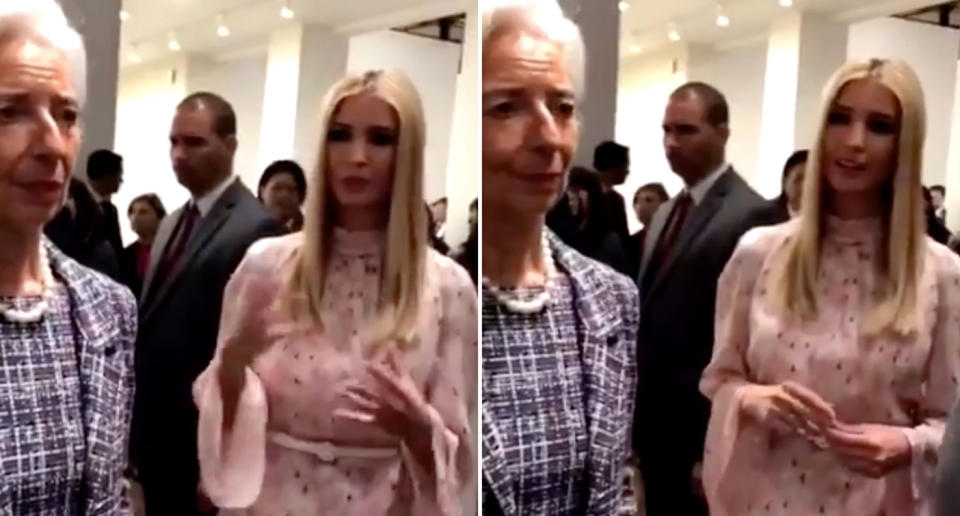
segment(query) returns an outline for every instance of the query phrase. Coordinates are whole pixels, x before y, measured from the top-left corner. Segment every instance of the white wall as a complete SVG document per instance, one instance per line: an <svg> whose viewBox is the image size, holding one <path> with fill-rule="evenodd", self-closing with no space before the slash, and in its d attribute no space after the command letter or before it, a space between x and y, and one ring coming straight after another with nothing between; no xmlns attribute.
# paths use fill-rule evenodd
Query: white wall
<svg viewBox="0 0 960 516"><path fill-rule="evenodd" d="M424 194L428 202L446 195L446 176L460 53L460 45L452 43L390 31L379 31L351 37L347 61L348 72L355 73L375 69L399 69L407 73L419 92L424 108L427 132L425 163Z"/></svg>
<svg viewBox="0 0 960 516"><path fill-rule="evenodd" d="M206 91L215 93L226 99L234 108L237 119L237 131L238 149L235 157L234 170L252 191L256 189L262 169L258 163L258 143L261 138L262 107L264 100L264 78L266 71L266 55L259 54L225 62L208 62L201 66L192 63L187 81L187 93ZM290 155L282 155L273 159L288 159Z"/></svg>
<svg viewBox="0 0 960 516"><path fill-rule="evenodd" d="M116 130L114 149L124 157L124 182L114 200L121 217L120 225L125 244L136 239L125 218L126 210L131 199L145 193L158 193L169 213L189 198L186 191L177 181L170 163L168 142L170 125L175 108L185 95L186 59L178 59L123 70L120 76L118 91Z"/></svg>
<svg viewBox="0 0 960 516"><path fill-rule="evenodd" d="M452 246L456 246L466 239L469 234L468 213L470 203L477 198L480 178L480 161L479 143L480 139L479 92L479 81L477 4L473 3L467 12L466 29L461 71L457 80L456 97L450 139L450 144L446 175L446 189L449 200L448 211L448 227L445 239Z"/></svg>
<svg viewBox="0 0 960 516"><path fill-rule="evenodd" d="M928 117L923 176L925 184L945 183L947 164L953 119L953 106L956 87L958 50L960 46L960 31L936 26L889 18L880 18L851 25L848 44L848 58L900 58L906 60L918 74L924 90Z"/></svg>

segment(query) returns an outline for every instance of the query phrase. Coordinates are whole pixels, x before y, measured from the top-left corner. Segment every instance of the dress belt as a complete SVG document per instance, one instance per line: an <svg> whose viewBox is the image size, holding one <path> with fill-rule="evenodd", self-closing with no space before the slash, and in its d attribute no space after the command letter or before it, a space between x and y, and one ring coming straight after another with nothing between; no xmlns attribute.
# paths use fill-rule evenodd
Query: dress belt
<svg viewBox="0 0 960 516"><path fill-rule="evenodd" d="M280 432L269 432L268 440L277 445L288 449L313 455L325 462L332 462L338 458L384 459L393 457L398 455L398 448L388 448L339 446L327 441L310 441L302 440Z"/></svg>

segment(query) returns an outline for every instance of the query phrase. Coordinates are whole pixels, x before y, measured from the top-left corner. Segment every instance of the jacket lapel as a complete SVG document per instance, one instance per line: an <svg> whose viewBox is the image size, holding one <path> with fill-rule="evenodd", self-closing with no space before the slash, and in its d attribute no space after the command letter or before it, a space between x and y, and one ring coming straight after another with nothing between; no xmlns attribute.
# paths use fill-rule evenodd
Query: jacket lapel
<svg viewBox="0 0 960 516"><path fill-rule="evenodd" d="M645 300L654 293L668 275L679 256L683 254L691 244L696 236L700 234L703 228L713 217L717 211L721 208L729 187L729 182L732 177L733 169L729 167L716 181L699 205L695 207L680 233L673 249L660 268L648 294L642 294Z"/></svg>
<svg viewBox="0 0 960 516"><path fill-rule="evenodd" d="M606 366L612 343L616 343L618 323L621 307L615 305L615 297L609 291L609 285L595 277L588 263L582 258L576 255L551 233L548 237L556 256L558 265L569 273L575 299L575 309L582 328L579 338L583 360L584 396L588 430L589 451L586 461L587 467L586 476L590 493L604 492L608 476L603 472L616 461L615 453L617 445L613 438L614 433L603 427L608 419L603 416L615 412L616 408L607 403L612 393L622 393L622 386L612 384L620 379L611 375ZM585 515L598 513L597 505L604 501L590 497Z"/></svg>
<svg viewBox="0 0 960 516"><path fill-rule="evenodd" d="M634 278L638 286L643 284L643 278L645 274L651 257L662 232L666 220L676 201L675 197L663 204L655 213L649 228L644 239L642 261L638 277Z"/></svg>
<svg viewBox="0 0 960 516"><path fill-rule="evenodd" d="M179 261L171 270L168 277L164 279L162 284L157 286L158 290L152 297L148 310L143 317L146 321L179 279L186 267L206 245L227 220L237 200L238 189L243 188L237 179L233 184L225 190L209 212L198 221L197 226L190 238Z"/></svg>
<svg viewBox="0 0 960 516"><path fill-rule="evenodd" d="M84 472L86 479L85 487L95 491L105 492L108 479L102 475L112 468L110 454L106 450L114 444L108 432L111 421L107 416L115 412L116 390L111 382L121 383L119 378L111 378L109 372L117 369L105 366L115 356L117 342L120 338L120 319L105 320L104 314L109 313L108 317L117 317L117 314L103 311L107 301L99 291L86 288L85 278L78 274L75 268L55 246L47 245L48 253L53 272L62 278L66 284L76 322L76 355L78 363L82 405L82 416L85 429L86 458ZM88 491L83 495L88 514L95 513L91 509L97 502Z"/></svg>
<svg viewBox="0 0 960 516"><path fill-rule="evenodd" d="M181 208L164 218L159 228L153 244L151 250L149 263L145 277L139 293L140 312L144 314L146 307L144 303L147 299L147 294L152 286L154 276L161 257L165 250L172 232L185 209Z"/></svg>

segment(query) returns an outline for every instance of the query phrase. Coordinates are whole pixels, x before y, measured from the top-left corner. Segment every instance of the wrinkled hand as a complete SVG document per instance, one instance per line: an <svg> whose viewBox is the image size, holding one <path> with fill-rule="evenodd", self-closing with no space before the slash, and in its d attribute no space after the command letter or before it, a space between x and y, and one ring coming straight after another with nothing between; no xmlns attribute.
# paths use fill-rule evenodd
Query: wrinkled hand
<svg viewBox="0 0 960 516"><path fill-rule="evenodd" d="M420 390L408 372L400 366L394 352L389 351L382 362L373 362L367 365L368 371L376 384L377 388L372 389L358 383L348 385L341 393L353 406L349 409L339 409L334 413L335 417L356 422L372 424L380 427L389 433L397 436L406 442L412 451L429 454L431 428L429 406Z"/></svg>
<svg viewBox="0 0 960 516"><path fill-rule="evenodd" d="M786 434L798 434L804 436L817 435L836 422L835 410L815 392L795 382L786 382L778 385L751 385L744 388L741 409L742 413L765 427Z"/></svg>
<svg viewBox="0 0 960 516"><path fill-rule="evenodd" d="M893 426L868 424L852 425L839 423L826 430L824 434L832 451L848 469L872 478L880 478L892 471L908 465L911 461L911 450L909 440L900 428Z"/></svg>

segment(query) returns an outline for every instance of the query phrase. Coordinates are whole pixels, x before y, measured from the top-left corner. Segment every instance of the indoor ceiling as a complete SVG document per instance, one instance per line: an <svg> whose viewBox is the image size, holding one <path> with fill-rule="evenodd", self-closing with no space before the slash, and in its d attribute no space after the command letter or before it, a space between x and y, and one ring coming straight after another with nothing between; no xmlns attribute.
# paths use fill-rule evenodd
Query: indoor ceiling
<svg viewBox="0 0 960 516"><path fill-rule="evenodd" d="M792 6L784 7L779 0L673 0L666 2L659 0L625 0L629 7L621 13L621 57L651 52L671 44L670 36L671 28L675 27L681 41L698 45L721 46L762 38L768 33L771 22L789 9L819 13L832 18L850 22L882 16L888 16L919 9L944 2L925 0L792 0ZM717 19L721 11L729 21L729 25L725 27L718 26Z"/></svg>
<svg viewBox="0 0 960 516"><path fill-rule="evenodd" d="M121 34L121 65L125 66L171 56L170 40L175 40L184 52L212 56L265 45L268 34L293 21L281 16L281 10L287 6L294 14L294 20L321 25L346 33L408 25L425 20L453 15L464 11L469 0L370 0L350 1L282 0L123 0L124 19ZM222 25L228 29L229 36L218 35L218 28Z"/></svg>

